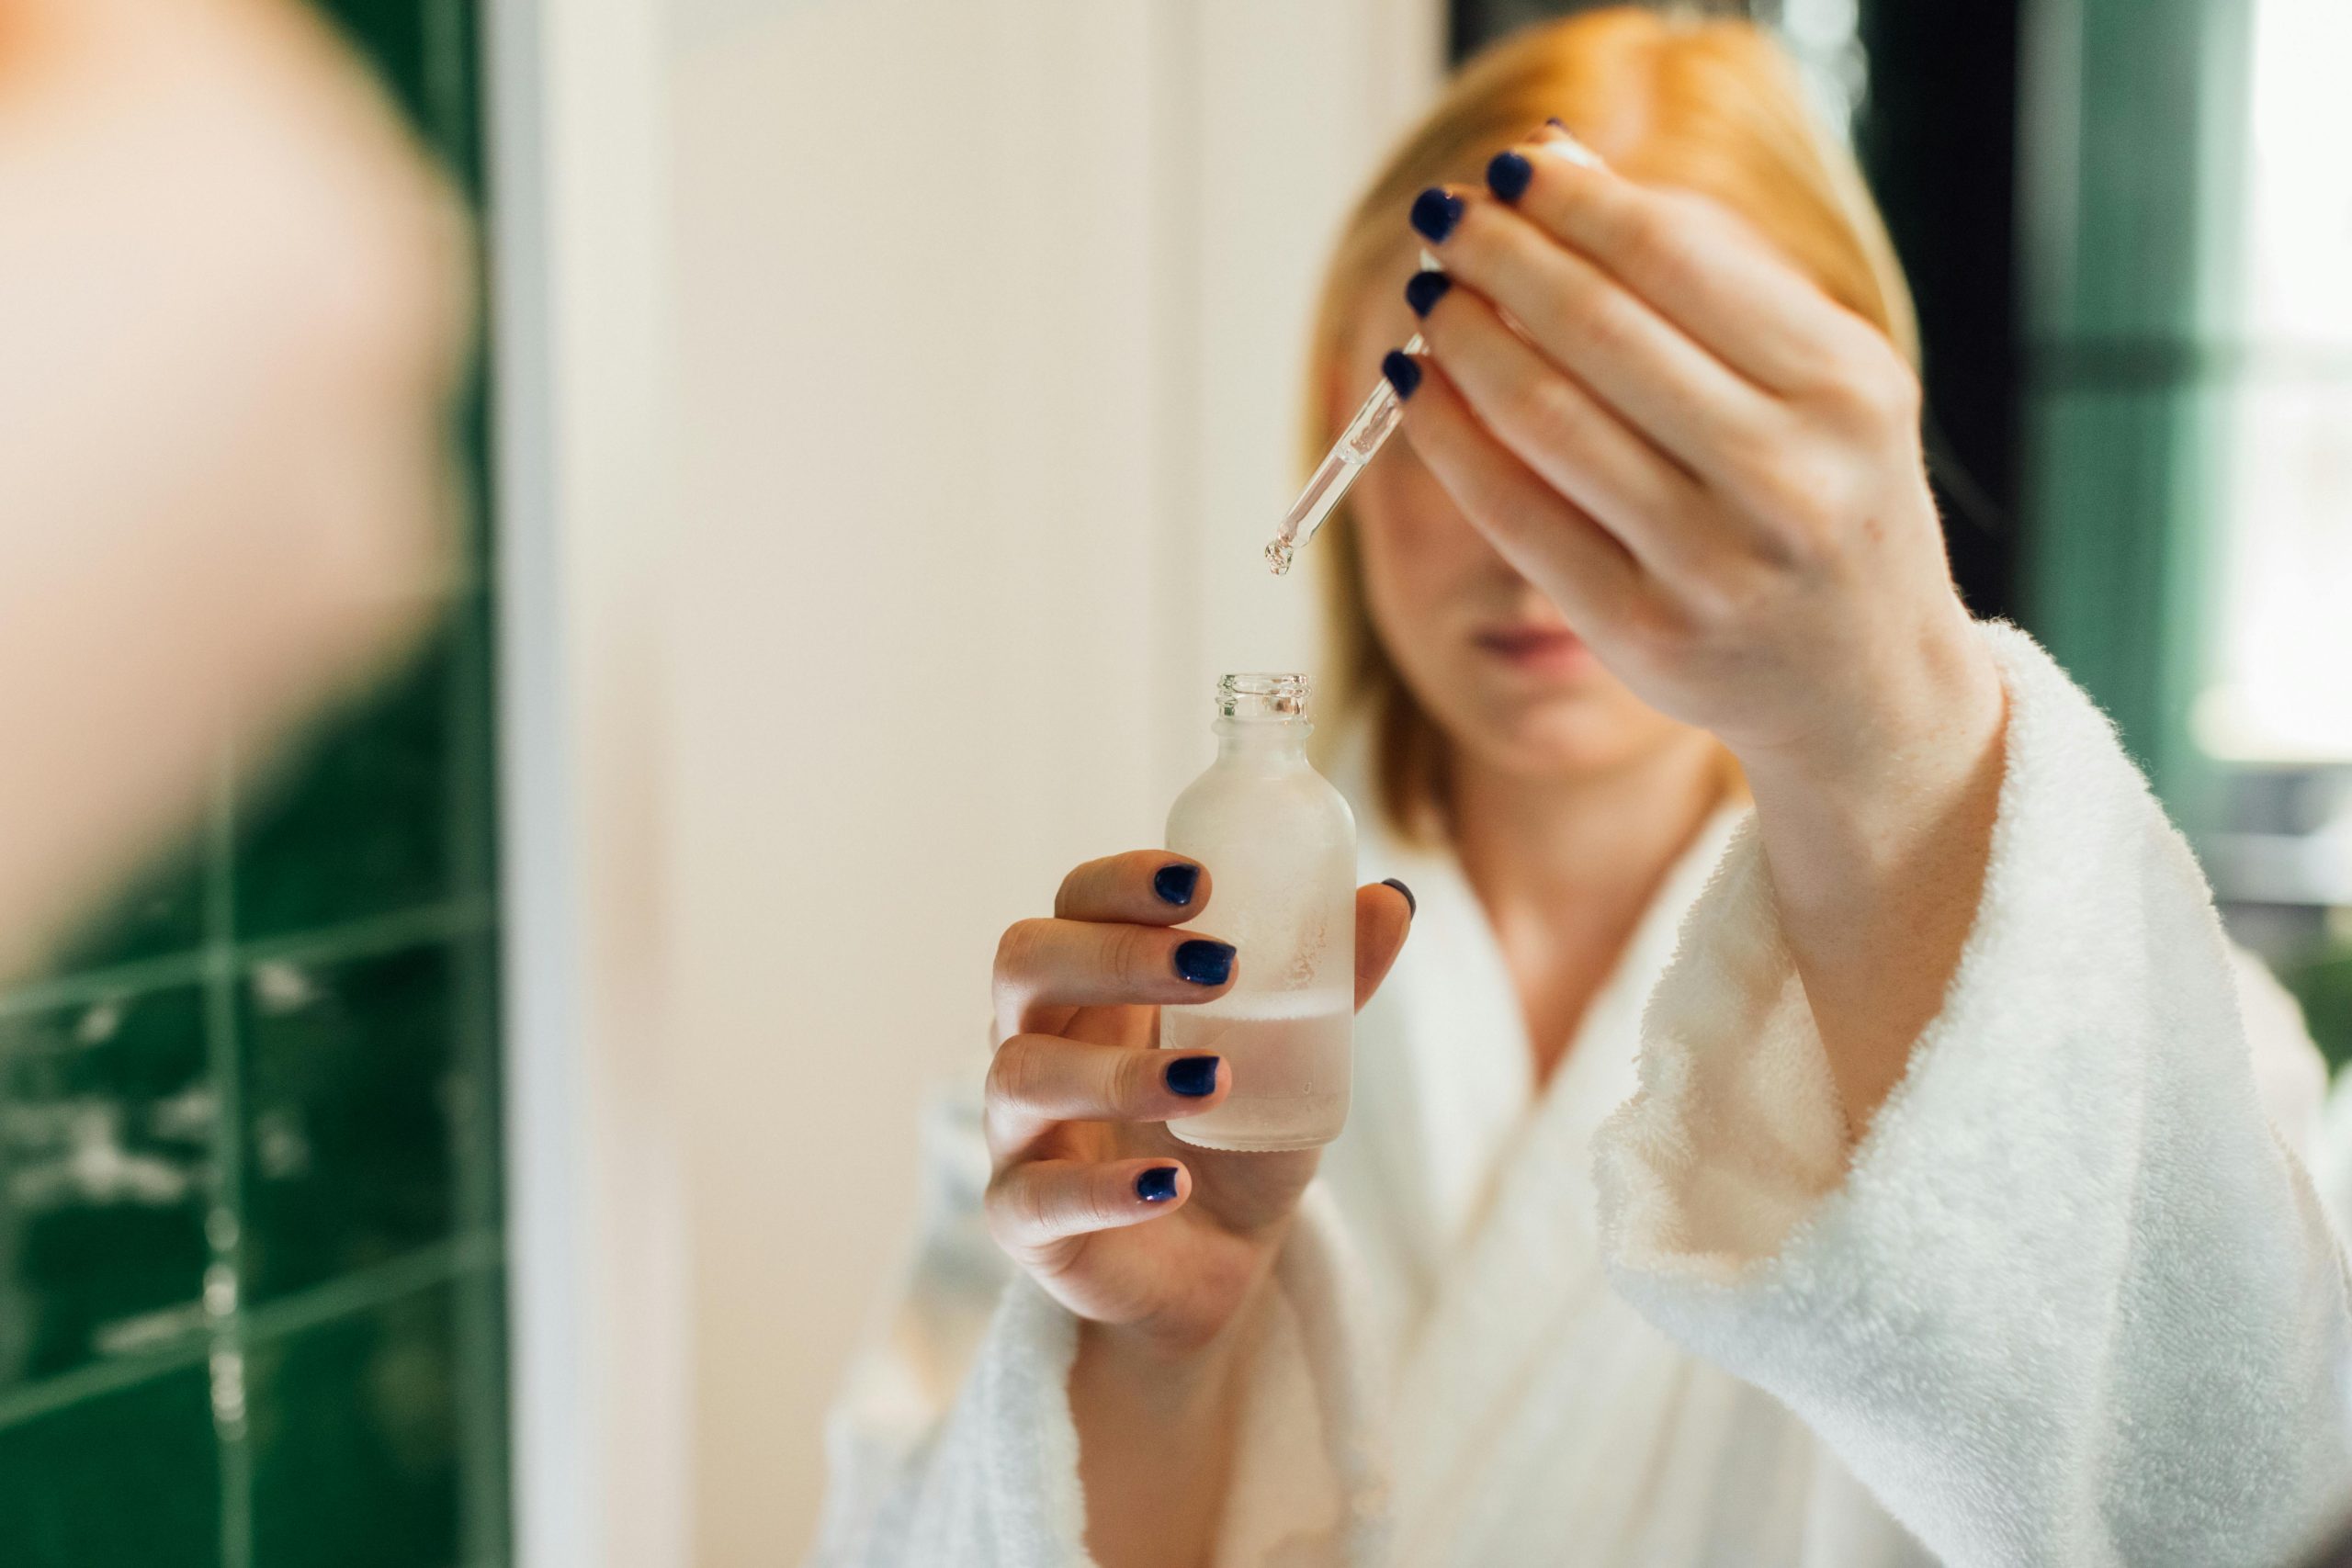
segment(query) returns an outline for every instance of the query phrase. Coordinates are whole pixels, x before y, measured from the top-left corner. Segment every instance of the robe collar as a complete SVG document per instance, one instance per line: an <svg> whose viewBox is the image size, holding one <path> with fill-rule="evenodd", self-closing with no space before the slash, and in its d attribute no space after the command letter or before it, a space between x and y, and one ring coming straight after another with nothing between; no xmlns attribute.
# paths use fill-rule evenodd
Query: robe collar
<svg viewBox="0 0 2352 1568"><path fill-rule="evenodd" d="M1361 726L1334 756L1330 774L1357 814L1360 874L1365 881L1398 877L1412 888L1418 908L1410 938L1387 980L1360 1019L1357 1096L1382 1121L1383 1158L1406 1158L1416 1169L1390 1172L1385 1183L1416 1233L1410 1240L1424 1265L1441 1274L1466 1245L1514 1165L1573 1150L1577 1187L1588 1189L1585 1150L1600 1122L1634 1089L1641 1008L1675 952L1681 925L1748 808L1743 802L1717 808L1678 857L1637 924L1612 975L1595 995L1560 1066L1539 1094L1525 1021L1500 944L1457 859L1448 847L1408 844L1388 830L1378 811L1364 735Z"/></svg>
<svg viewBox="0 0 2352 1568"><path fill-rule="evenodd" d="M1358 1020L1355 1105L1349 1130L1326 1157L1325 1178L1356 1233L1380 1252L1358 1317L1388 1349L1396 1529L1409 1553L1509 1529L1489 1506L1524 1494L1499 1472L1579 1443L1632 1442L1657 1416L1685 1359L1611 1290L1602 1268L1590 1150L1599 1124L1635 1089L1642 1010L1676 952L1682 924L1746 815L1744 803L1717 809L1671 866L1550 1081L1538 1091L1523 1016L1492 925L1450 850L1406 845L1382 825L1361 745L1337 757L1331 774L1358 811L1360 868L1365 880L1401 877L1419 900L1414 930L1394 970ZM1520 1481L1542 1490L1550 1471ZM1609 1499L1583 1500L1597 1518Z"/></svg>

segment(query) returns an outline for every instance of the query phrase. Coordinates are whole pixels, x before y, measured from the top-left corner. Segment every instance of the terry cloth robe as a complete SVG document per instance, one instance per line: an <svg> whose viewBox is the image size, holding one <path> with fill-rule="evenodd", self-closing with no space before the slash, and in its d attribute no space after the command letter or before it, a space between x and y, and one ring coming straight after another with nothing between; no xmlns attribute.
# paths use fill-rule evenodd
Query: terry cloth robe
<svg viewBox="0 0 2352 1568"><path fill-rule="evenodd" d="M1353 1114L1302 1206L1257 1337L1219 1564L1894 1568L1897 1564L2279 1564L2352 1501L2346 1267L2304 1165L2324 1077L2291 1002L2223 937L2200 873L2094 706L2023 633L1984 627L2010 694L2005 769L1982 904L1941 1010L1914 1044L1906 1075L1849 1156L1825 1056L1780 931L1753 824L1726 813L1675 867L1552 1081L1539 1091L1511 984L1482 910L1451 859L1388 843L1362 807L1363 876L1406 878L1420 904L1403 957L1359 1021ZM833 1483L815 1561L832 1568L1071 1568L1090 1562L1067 1385L1076 1323L994 1252L978 1218L987 1175L975 1074L930 1122L923 1235L910 1283L851 1379L830 1431Z"/></svg>

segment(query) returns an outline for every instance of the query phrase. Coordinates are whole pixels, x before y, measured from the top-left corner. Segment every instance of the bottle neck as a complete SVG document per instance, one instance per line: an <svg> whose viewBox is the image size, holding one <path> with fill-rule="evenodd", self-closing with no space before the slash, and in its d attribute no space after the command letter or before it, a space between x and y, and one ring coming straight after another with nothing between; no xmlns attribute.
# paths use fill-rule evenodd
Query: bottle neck
<svg viewBox="0 0 2352 1568"><path fill-rule="evenodd" d="M1313 726L1303 718L1262 719L1220 718L1212 727L1218 739L1218 763L1268 771L1283 771L1308 766L1306 745Z"/></svg>

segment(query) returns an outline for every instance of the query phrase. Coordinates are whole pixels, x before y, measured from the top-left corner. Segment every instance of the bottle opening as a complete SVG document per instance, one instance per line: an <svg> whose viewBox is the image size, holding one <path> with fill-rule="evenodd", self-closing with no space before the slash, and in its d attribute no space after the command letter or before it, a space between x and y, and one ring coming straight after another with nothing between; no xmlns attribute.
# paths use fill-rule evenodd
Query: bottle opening
<svg viewBox="0 0 2352 1568"><path fill-rule="evenodd" d="M1218 682L1217 707L1221 717L1238 720L1302 719L1307 714L1308 679L1304 673L1238 673L1225 675Z"/></svg>

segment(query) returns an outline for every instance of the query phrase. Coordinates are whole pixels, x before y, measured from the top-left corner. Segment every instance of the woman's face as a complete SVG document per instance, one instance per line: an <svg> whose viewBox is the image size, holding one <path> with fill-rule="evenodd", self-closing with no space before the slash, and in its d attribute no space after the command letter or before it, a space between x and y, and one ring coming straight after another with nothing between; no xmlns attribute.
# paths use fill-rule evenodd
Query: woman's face
<svg viewBox="0 0 2352 1568"><path fill-rule="evenodd" d="M1350 493L1369 609L1375 634L1419 705L1466 759L1512 775L1565 777L1611 770L1696 739L1698 732L1650 708L1599 664L1557 608L1510 566L1470 524L1404 437L1392 440ZM1414 324L1397 292L1363 301L1342 388L1351 398L1377 380L1382 353L1410 336ZM1334 430L1352 411L1352 401L1333 420Z"/></svg>

